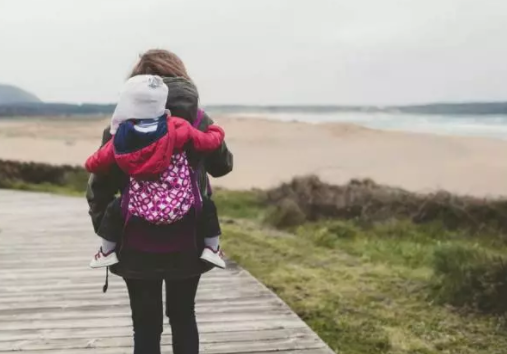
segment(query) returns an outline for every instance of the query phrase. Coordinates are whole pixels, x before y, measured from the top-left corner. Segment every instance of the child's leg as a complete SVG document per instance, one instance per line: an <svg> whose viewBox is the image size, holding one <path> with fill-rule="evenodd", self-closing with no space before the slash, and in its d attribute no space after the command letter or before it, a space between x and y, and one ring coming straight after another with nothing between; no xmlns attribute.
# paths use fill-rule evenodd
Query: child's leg
<svg viewBox="0 0 507 354"><path fill-rule="evenodd" d="M119 262L115 251L117 245L117 241L119 241L123 231L123 227L124 223L121 211L121 203L120 198L115 198L107 207L101 223L97 230L97 234L101 237L101 247L97 253L94 256L90 264L92 268L108 267Z"/></svg>
<svg viewBox="0 0 507 354"><path fill-rule="evenodd" d="M219 250L219 238L221 234L221 231L216 205L212 199L208 197L203 198L203 204L201 218L201 233L204 238L204 243L205 247L208 247L215 251Z"/></svg>
<svg viewBox="0 0 507 354"><path fill-rule="evenodd" d="M204 239L204 243L205 247L211 248L213 251L217 251L220 247L220 237L218 236L214 236L216 237L207 237Z"/></svg>
<svg viewBox="0 0 507 354"><path fill-rule="evenodd" d="M122 213L121 204L121 198L117 197L112 201L108 204L103 217L100 224L96 229L98 236L114 243L120 241L123 232L125 221ZM105 245L104 250L109 248L112 246Z"/></svg>
<svg viewBox="0 0 507 354"><path fill-rule="evenodd" d="M204 198L200 224L201 231L204 236L204 243L205 247L201 256L201 259L222 269L226 267L225 261L222 258L220 247L220 236L221 232L215 203L210 198Z"/></svg>
<svg viewBox="0 0 507 354"><path fill-rule="evenodd" d="M115 251L117 243L115 242L109 241L105 239L102 239L101 251L105 254L108 254Z"/></svg>

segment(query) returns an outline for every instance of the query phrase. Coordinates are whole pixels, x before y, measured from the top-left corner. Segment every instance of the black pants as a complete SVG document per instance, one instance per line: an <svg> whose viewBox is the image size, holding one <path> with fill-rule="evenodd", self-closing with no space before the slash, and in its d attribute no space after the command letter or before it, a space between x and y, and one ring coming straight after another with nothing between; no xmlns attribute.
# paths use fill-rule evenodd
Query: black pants
<svg viewBox="0 0 507 354"><path fill-rule="evenodd" d="M163 326L162 280L147 280L125 279L129 294L132 313L134 336L134 354L161 354L160 344ZM199 354L199 338L195 315L195 298L200 277L181 280L166 280L166 314L169 319L172 331L173 354Z"/></svg>

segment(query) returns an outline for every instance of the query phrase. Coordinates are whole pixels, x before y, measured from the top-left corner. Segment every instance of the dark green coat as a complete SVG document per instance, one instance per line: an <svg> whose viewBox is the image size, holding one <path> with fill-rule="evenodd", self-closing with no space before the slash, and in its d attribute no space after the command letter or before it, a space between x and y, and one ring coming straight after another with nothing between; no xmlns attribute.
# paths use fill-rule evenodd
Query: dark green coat
<svg viewBox="0 0 507 354"><path fill-rule="evenodd" d="M125 189L130 179L115 165L108 175L91 175L88 184L86 197L89 205L89 212L95 232L100 236L109 240L120 241L124 223L117 197L119 193ZM201 262L196 254L182 255L167 254L154 256L153 254L127 254L120 251L118 255L121 263L111 268L112 273L129 278L181 278L194 276L210 269ZM191 123L196 119L198 104L198 95L195 86L190 82L181 78L165 78L164 80L169 88L169 94L167 106L173 115L186 119ZM204 156L189 152L189 160L194 166L198 166L199 183L203 196L205 193L207 174L216 177L224 176L233 170L233 156L224 142L220 148L212 153ZM205 131L209 125L214 123L206 113L198 129ZM106 143L112 137L107 126L103 134L102 144Z"/></svg>

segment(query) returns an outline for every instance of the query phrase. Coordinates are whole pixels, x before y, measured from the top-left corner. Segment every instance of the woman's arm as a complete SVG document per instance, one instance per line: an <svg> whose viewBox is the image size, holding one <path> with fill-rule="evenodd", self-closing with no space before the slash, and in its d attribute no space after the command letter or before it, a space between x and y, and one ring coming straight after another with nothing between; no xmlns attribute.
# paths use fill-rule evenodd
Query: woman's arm
<svg viewBox="0 0 507 354"><path fill-rule="evenodd" d="M233 169L233 154L229 150L224 140L219 148L204 157L204 165L207 173L216 178L224 176L231 172ZM214 124L212 120L205 112L202 121L199 127L198 127L200 131L206 131L210 125Z"/></svg>
<svg viewBox="0 0 507 354"><path fill-rule="evenodd" d="M120 191L123 179L125 178L119 169L114 165L110 172L110 173L102 175L92 174L89 179L87 188L86 197L89 207L89 212L95 232L99 231L105 213L108 206L115 198L116 194ZM108 127L104 132L102 142L103 147L112 138Z"/></svg>

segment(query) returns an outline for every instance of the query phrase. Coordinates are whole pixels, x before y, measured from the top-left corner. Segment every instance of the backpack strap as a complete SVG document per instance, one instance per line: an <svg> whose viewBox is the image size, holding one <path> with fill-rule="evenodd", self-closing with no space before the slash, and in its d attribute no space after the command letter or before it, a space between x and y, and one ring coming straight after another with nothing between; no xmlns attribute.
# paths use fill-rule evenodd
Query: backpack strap
<svg viewBox="0 0 507 354"><path fill-rule="evenodd" d="M130 181L122 192L120 198L121 208L122 214L124 218L124 230L132 216L128 208L130 196L129 195L129 187Z"/></svg>
<svg viewBox="0 0 507 354"><path fill-rule="evenodd" d="M195 120L193 124L193 127L197 129L200 125L204 117L204 112L203 110L199 108L197 112L197 115ZM212 190L209 178L206 173L206 193L208 197L211 197L212 193Z"/></svg>
<svg viewBox="0 0 507 354"><path fill-rule="evenodd" d="M212 189L209 177L207 176L206 175L207 183L207 193L208 197L211 197L212 195Z"/></svg>
<svg viewBox="0 0 507 354"><path fill-rule="evenodd" d="M197 114L196 118L193 123L193 127L196 128L198 128L200 125L204 116L204 112L203 110L199 108L197 112Z"/></svg>
<svg viewBox="0 0 507 354"><path fill-rule="evenodd" d="M197 217L201 214L203 203L202 197L199 186L198 181L198 171L191 169L190 168L190 172L192 191L194 195L194 206Z"/></svg>

